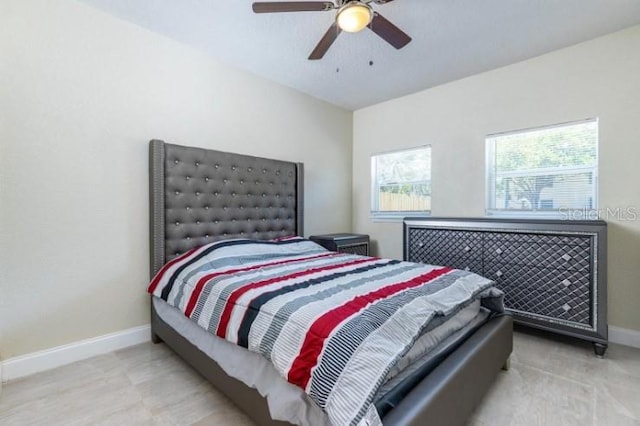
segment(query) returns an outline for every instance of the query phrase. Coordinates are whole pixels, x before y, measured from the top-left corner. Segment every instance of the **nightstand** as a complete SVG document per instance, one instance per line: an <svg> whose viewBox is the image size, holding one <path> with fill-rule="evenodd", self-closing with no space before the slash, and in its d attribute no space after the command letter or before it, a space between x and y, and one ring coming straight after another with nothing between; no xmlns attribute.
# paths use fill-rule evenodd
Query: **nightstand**
<svg viewBox="0 0 640 426"><path fill-rule="evenodd" d="M333 234L315 235L308 238L313 241L329 250L345 253L367 256L369 256L369 235L362 234L342 233L337 233Z"/></svg>

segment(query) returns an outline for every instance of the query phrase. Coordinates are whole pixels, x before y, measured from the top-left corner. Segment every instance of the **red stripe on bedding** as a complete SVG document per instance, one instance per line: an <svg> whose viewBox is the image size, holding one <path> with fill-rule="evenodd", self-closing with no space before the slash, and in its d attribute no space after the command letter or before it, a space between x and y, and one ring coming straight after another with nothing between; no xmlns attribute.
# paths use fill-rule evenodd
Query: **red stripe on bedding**
<svg viewBox="0 0 640 426"><path fill-rule="evenodd" d="M265 267L312 260L327 257L337 256L340 253L331 252L302 258L291 259L259 264L247 267L211 273L206 275L199 279L190 297L185 313L187 317L191 316L204 287L208 281L217 277L225 275L253 270Z"/></svg>
<svg viewBox="0 0 640 426"><path fill-rule="evenodd" d="M169 268L192 254L203 247L197 247L192 249L191 249L167 263L160 269L151 282L148 288L148 292L152 294L155 290L165 273Z"/></svg>
<svg viewBox="0 0 640 426"><path fill-rule="evenodd" d="M425 284L451 271L451 268L441 268L400 283L393 284L379 289L367 294L358 296L346 303L327 312L317 319L307 332L299 353L289 370L287 380L305 390L311 375L311 370L316 366L318 358L324 347L324 342L334 329L346 319L357 313L364 307L377 301L394 295L405 290Z"/></svg>
<svg viewBox="0 0 640 426"><path fill-rule="evenodd" d="M367 262L374 262L378 259L369 258L365 258L322 267L310 269L257 282L241 287L231 294L226 303L218 326L216 335L222 338L226 338L227 327L231 317L231 314L235 306L236 301L244 294L253 289L270 285L278 282L296 278L320 272L327 271L344 267L356 265Z"/></svg>

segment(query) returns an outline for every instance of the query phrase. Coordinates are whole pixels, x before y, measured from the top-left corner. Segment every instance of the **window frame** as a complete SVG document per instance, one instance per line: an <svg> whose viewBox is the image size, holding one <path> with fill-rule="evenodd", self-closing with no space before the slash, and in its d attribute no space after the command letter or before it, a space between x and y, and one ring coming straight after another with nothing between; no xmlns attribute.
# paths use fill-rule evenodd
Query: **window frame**
<svg viewBox="0 0 640 426"><path fill-rule="evenodd" d="M596 117L542 126L521 129L485 135L485 217L545 219L555 219L572 220L591 219L599 217L599 161L600 129L599 118ZM592 178L593 182L592 191L592 205L590 209L564 209L560 208L552 211L548 210L517 210L497 209L491 206L495 199L496 177L496 137L571 126L586 123L596 123L595 162L593 166L580 166L568 167L564 170L572 169L574 174L576 170L587 170L593 173ZM560 174L570 174L563 170Z"/></svg>
<svg viewBox="0 0 640 426"><path fill-rule="evenodd" d="M433 150L432 145L428 144L418 146L387 151L374 153L370 157L370 174L371 172L370 189L371 202L370 205L370 219L377 222L394 222L401 221L406 217L429 217L431 214L431 210L395 211L382 211L378 210L380 197L379 192L380 185L378 184L376 164L376 157L398 153L414 151L422 149L429 149L430 170L429 183L432 184L432 172L431 167L433 163L432 158ZM432 193L430 197L432 200Z"/></svg>

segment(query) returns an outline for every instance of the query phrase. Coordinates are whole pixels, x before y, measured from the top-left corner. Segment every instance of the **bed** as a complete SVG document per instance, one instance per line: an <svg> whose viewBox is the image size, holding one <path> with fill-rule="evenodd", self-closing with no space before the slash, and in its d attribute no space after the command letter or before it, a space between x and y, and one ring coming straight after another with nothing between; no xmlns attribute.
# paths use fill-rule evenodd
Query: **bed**
<svg viewBox="0 0 640 426"><path fill-rule="evenodd" d="M175 262L198 247L222 241L248 238L261 241L281 241L289 236L303 236L303 164L274 160L164 143L154 139L149 145L150 167L150 269L152 278L168 262ZM458 339L424 362L426 373L404 390L402 394L377 407L384 425L454 425L463 424L481 399L500 369L506 365L512 349L512 323L509 316L498 315L460 331ZM167 308L159 298L153 297L151 311L152 338L154 342L164 342L205 377L259 425L284 425L289 423L272 419L273 401L263 397L264 389L239 373L229 374L228 360L245 356L237 351L250 352L240 347L227 348L214 336L202 336L201 330L193 329L192 321ZM320 424L318 420L323 414L310 409L299 414L313 424ZM271 384L278 381L262 374L252 375ZM216 350L227 355L216 357Z"/></svg>

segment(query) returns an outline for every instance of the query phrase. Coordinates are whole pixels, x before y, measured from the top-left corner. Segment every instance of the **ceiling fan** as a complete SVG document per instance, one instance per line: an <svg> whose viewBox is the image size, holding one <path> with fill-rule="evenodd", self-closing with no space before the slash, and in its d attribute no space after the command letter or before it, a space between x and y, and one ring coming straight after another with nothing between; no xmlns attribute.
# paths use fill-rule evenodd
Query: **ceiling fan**
<svg viewBox="0 0 640 426"><path fill-rule="evenodd" d="M412 40L409 36L373 9L371 3L381 5L394 0L335 0L335 2L325 1L272 2L253 2L253 13L268 13L314 11L328 11L337 10L336 19L310 55L308 60L317 60L322 58L342 31L351 32L358 32L367 27L397 49L401 49Z"/></svg>

